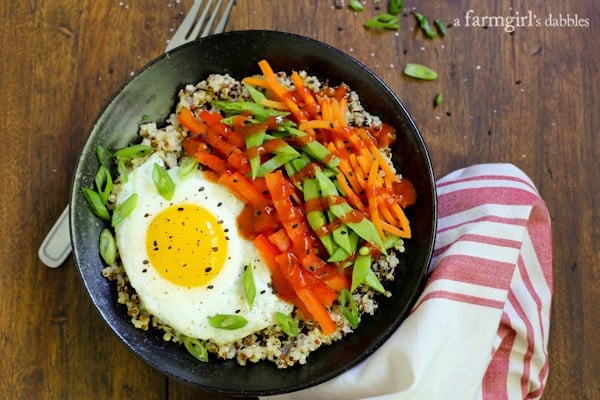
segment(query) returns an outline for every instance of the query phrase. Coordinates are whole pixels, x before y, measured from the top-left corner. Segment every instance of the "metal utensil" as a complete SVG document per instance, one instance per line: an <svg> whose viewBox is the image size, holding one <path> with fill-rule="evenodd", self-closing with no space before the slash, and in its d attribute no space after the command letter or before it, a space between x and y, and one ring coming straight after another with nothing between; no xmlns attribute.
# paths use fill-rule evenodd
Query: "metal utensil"
<svg viewBox="0 0 600 400"><path fill-rule="evenodd" d="M196 0L190 9L177 30L169 41L165 51L166 53L176 47L200 37L223 32L235 1L236 0L229 0L225 2L225 7L223 8L223 0L218 0L213 7L214 0ZM69 229L69 205L63 211L43 241L38 251L38 257L47 267L56 268L62 265L71 252L71 245ZM212 28L217 17L219 22L214 29Z"/></svg>

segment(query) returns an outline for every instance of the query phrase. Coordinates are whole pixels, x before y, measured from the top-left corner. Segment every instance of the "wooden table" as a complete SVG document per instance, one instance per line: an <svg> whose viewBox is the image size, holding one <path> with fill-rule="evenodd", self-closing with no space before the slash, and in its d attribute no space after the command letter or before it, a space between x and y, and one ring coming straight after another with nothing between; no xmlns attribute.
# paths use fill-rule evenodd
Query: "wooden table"
<svg viewBox="0 0 600 400"><path fill-rule="evenodd" d="M460 25L448 29L444 39L426 40L417 28L413 15L404 15L399 30L375 33L363 29L362 23L377 12L370 0L361 14L334 7L342 0L299 0L291 1L239 0L231 16L227 30L261 28L288 31L313 37L336 46L369 66L402 98L424 135L438 176L474 163L505 162L515 163L533 179L550 209L553 224L555 288L550 339L550 374L544 399L600 399L599 251L600 232L599 139L599 30L600 10L593 0L472 1L428 2L406 0L407 9ZM88 299L71 257L61 269L49 270L37 258L37 248L67 202L74 167L92 121L114 91L140 67L163 52L165 44L191 4L191 0L105 1L78 0L4 2L0 8L0 112L3 120L1 169L4 177L0 197L0 264L4 273L0 281L0 393L7 398L85 399L89 398L198 399L218 398L166 378L139 360L111 333ZM440 72L435 82L419 82L402 76L402 68L408 61L426 64ZM444 101L435 109L431 103L438 92L444 93ZM513 30L507 24L510 15L519 17Z"/></svg>

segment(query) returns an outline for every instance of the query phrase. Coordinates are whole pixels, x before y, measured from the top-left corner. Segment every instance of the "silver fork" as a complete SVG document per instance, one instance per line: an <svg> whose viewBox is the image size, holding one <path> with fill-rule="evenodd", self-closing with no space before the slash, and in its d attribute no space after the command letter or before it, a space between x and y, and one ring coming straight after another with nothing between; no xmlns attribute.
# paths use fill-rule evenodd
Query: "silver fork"
<svg viewBox="0 0 600 400"><path fill-rule="evenodd" d="M193 4L181 24L168 43L165 52L172 50L172 49L197 38L207 36L212 33L216 34L223 32L235 1L236 0L226 0L225 8L222 8L223 0L218 0L213 7L214 0L207 0L205 5L205 0L195 0ZM43 241L38 251L38 256L45 265L51 268L56 268L62 265L72 251L70 239L69 226L69 205L63 211ZM219 18L216 27L212 28L217 18Z"/></svg>

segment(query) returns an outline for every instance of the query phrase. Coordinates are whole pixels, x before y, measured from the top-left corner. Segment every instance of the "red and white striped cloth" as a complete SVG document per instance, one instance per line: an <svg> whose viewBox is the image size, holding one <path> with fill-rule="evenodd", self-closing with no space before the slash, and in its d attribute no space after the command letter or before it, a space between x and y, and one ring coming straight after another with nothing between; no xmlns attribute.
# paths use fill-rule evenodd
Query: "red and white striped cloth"
<svg viewBox="0 0 600 400"><path fill-rule="evenodd" d="M548 358L547 349L552 291L552 259L550 221L548 212L533 183L522 171L510 164L481 164L456 171L437 181L439 215L437 240L426 287L406 320L384 345L362 363L338 377L315 387L288 394L270 397L269 400L360 399L440 399L459 400L536 399L541 397L548 374Z"/></svg>

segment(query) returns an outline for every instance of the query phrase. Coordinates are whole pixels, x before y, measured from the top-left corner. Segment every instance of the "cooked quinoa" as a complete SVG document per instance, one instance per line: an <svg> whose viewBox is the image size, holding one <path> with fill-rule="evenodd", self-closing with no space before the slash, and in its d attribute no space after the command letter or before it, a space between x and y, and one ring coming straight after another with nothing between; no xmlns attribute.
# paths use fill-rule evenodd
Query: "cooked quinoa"
<svg viewBox="0 0 600 400"><path fill-rule="evenodd" d="M341 339L353 331L336 304L330 314L337 327L336 333L328 336L323 335L316 323L305 321L293 314L300 327L300 334L295 337L289 337L277 326L273 326L248 336L239 341L223 345L218 345L210 341L204 341L205 348L215 357L222 359L234 359L241 365L251 362L268 360L276 364L278 368L286 368L298 364L305 364L310 353L320 347ZM160 128L154 123L142 124L138 132L143 144L151 146L159 152L168 167L176 167L183 155L182 141L187 137L188 133L178 122L176 115L182 108L199 109L209 109L212 100L248 100L251 96L240 82L228 75L213 74L195 85L189 84L179 91L179 101L173 114L168 118L166 126ZM143 300L130 285L124 269L117 256L116 264L104 267L101 274L116 285L118 295L117 302L126 306L128 315L136 328L143 330L155 329L161 332L163 340L181 344L185 337L151 314L145 309ZM375 127L381 125L380 119L366 112L354 91L350 91L346 116L349 125L360 127ZM399 262L397 254L404 251L403 240L398 240L394 250L380 256L372 268L379 280L384 284L393 280L395 269ZM352 295L361 314L374 314L378 307L376 298L378 294L366 285L362 285ZM313 91L328 90L328 84L304 72L299 72L306 86ZM279 72L278 76L282 84L289 88L294 88L287 74ZM120 188L118 178L110 198L113 202ZM387 291L384 296L392 296Z"/></svg>

